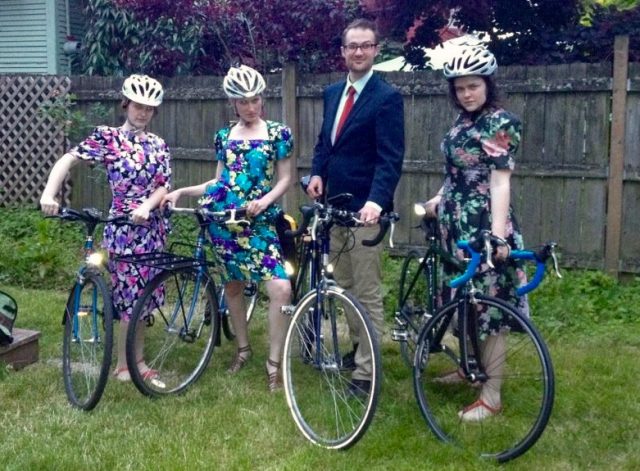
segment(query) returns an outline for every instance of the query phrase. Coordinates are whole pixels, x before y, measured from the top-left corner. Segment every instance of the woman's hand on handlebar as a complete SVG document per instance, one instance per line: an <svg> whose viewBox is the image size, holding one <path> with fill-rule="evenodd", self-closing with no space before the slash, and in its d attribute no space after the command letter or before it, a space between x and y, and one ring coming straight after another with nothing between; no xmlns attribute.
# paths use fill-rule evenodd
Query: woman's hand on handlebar
<svg viewBox="0 0 640 471"><path fill-rule="evenodd" d="M442 196L438 194L423 204L425 212L425 217L430 218L437 218L438 214L438 207Z"/></svg>
<svg viewBox="0 0 640 471"><path fill-rule="evenodd" d="M160 204L160 208L170 207L176 207L181 194L180 190L176 190L174 191L169 193L165 195L162 199Z"/></svg>
<svg viewBox="0 0 640 471"><path fill-rule="evenodd" d="M43 195L40 200L40 206L41 210L45 215L49 216L53 216L58 214L60 209L60 205L54 198Z"/></svg>

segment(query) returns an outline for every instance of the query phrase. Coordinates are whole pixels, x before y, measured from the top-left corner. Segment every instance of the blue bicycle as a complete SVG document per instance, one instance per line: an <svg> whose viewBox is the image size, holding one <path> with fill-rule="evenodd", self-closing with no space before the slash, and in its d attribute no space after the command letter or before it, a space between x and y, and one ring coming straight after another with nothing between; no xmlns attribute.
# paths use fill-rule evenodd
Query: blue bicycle
<svg viewBox="0 0 640 471"><path fill-rule="evenodd" d="M84 262L78 269L73 287L71 288L62 322L64 326L62 366L65 390L69 401L73 406L87 411L93 409L100 400L107 383L112 357L113 335L113 311L111 293L104 276L104 256L94 250L93 238L97 225L104 223L129 223L128 216L120 216L112 218L103 218L100 211L94 208L88 208L78 211L68 208L61 208L60 213L54 217L66 221L83 223L85 227Z"/></svg>
<svg viewBox="0 0 640 471"><path fill-rule="evenodd" d="M182 392L197 380L205 370L219 340L221 326L227 338L233 338L233 333L220 301L224 299L223 288L217 285L209 270L216 265L216 260L207 261L205 248L207 243L206 231L209 224L241 225L250 223L244 219L246 211L240 208L214 212L205 209L172 208L170 214L191 214L196 218L199 230L195 245L191 246L192 253L189 257L175 253L175 244L166 252L139 254L119 258L120 261L148 267L154 271L141 296L135 304L127 333L127 364L133 382L142 393L152 397L163 396ZM249 319L254 309L257 290L250 282L245 293L249 304L247 314Z"/></svg>

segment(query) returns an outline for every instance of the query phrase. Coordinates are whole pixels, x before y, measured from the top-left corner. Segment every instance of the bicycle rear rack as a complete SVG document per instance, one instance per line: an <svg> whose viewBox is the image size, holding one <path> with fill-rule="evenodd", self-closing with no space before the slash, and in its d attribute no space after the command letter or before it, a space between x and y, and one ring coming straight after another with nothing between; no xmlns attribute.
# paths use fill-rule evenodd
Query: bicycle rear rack
<svg viewBox="0 0 640 471"><path fill-rule="evenodd" d="M205 265L211 267L215 266L215 263L190 257L167 252L149 252L151 253L134 254L117 257L116 261L155 268L161 270L174 270L193 267L198 268Z"/></svg>

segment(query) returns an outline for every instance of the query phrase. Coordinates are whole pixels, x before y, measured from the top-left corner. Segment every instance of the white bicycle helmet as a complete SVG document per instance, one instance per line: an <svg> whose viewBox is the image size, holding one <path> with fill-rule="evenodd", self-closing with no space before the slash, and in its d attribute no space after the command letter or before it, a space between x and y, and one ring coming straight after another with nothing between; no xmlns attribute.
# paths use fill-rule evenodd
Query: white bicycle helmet
<svg viewBox="0 0 640 471"><path fill-rule="evenodd" d="M497 68L497 62L493 54L485 46L473 46L461 48L452 59L444 64L443 69L444 75L447 79L451 79L465 76L474 75L488 76L493 74Z"/></svg>
<svg viewBox="0 0 640 471"><path fill-rule="evenodd" d="M243 65L239 67L231 67L228 72L223 81L223 88L228 97L236 99L247 98L251 98L258 95L263 92L266 87L265 81L261 74L253 68Z"/></svg>
<svg viewBox="0 0 640 471"><path fill-rule="evenodd" d="M122 94L130 100L141 104L155 107L160 105L162 103L164 91L160 83L156 80L146 75L133 74L124 81L122 88Z"/></svg>

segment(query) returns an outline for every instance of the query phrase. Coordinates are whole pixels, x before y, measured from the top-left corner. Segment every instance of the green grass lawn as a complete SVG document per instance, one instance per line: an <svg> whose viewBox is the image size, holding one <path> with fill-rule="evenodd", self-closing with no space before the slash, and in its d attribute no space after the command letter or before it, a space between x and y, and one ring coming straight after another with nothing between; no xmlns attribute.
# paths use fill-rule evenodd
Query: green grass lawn
<svg viewBox="0 0 640 471"><path fill-rule="evenodd" d="M556 372L556 402L549 425L539 442L521 458L501 466L468 455L436 440L423 421L414 397L411 374L400 359L397 344L387 340L382 344L384 379L380 402L374 421L363 439L346 452L326 451L307 442L294 426L283 392L268 394L264 369L266 357L266 318L262 308L250 326L255 355L248 366L234 377L225 373L235 348L226 340L214 353L211 364L201 379L185 395L154 400L142 396L131 383L110 382L98 407L91 413L76 411L68 405L62 383L60 361L62 335L60 321L66 296L63 292L4 287L19 303L18 327L40 330L40 361L20 371L0 370L1 431L0 436L0 468L12 470L156 469L163 470L186 469L343 470L488 469L492 468L574 470L599 469L640 469L640 404L637 400L640 372L640 323L598 303L601 297L613 298L611 302L631 302L620 293L618 284L597 290L569 293L551 307L534 298L533 308L548 341ZM554 310L564 310L575 317L595 305L601 321L588 324L588 328L575 328ZM582 287L594 285L592 281L577 283ZM555 292L553 284L542 291ZM626 310L638 310L634 305L626 305Z"/></svg>

